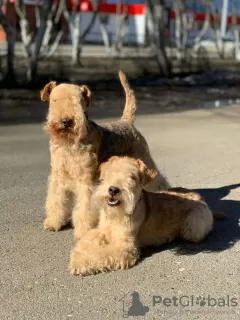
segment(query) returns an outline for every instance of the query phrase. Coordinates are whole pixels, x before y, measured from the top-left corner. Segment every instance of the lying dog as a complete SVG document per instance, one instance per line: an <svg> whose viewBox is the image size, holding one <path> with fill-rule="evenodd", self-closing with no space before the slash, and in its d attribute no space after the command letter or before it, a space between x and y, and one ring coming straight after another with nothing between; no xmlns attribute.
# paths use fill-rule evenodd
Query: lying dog
<svg viewBox="0 0 240 320"><path fill-rule="evenodd" d="M107 160L114 155L126 155L142 159L148 166L156 168L145 139L133 125L134 121L136 106L134 93L129 87L126 77L120 71L119 76L126 94L126 105L121 120L105 124L101 127L89 119L87 114L91 99L91 91L85 86L80 86L69 84L62 84L58 85L54 82L48 83L41 92L41 100L49 100L49 111L45 126L45 130L50 136L51 172L49 179L49 185L46 203L46 217L43 228L56 231L61 229L68 221L72 217L74 228L75 237L78 239L87 231L96 225L97 222L89 211L92 192L92 184L97 179L97 175L99 164ZM144 187L149 190L153 191L163 188L167 188L169 185L166 179L159 173L158 178ZM73 199L73 193L76 197L76 202L72 215Z"/></svg>
<svg viewBox="0 0 240 320"><path fill-rule="evenodd" d="M90 231L77 243L71 255L70 272L74 274L87 275L109 270L124 269L131 267L136 263L140 253L139 248L152 245L157 246L171 241L177 237L193 242L200 242L212 229L214 216L204 200L199 194L182 188L177 188L157 193L151 193L143 190L144 186L156 177L156 171L149 169L142 161L127 157L112 157L109 161L101 165L100 183L93 195L92 206L93 213L101 215L98 228ZM225 218L224 214L218 213L215 218Z"/></svg>

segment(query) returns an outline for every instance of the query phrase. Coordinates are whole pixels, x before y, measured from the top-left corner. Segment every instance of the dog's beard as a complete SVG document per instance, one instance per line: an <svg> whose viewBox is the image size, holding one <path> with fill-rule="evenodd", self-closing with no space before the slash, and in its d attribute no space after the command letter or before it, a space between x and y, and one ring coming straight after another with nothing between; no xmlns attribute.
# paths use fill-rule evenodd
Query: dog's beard
<svg viewBox="0 0 240 320"><path fill-rule="evenodd" d="M132 214L135 209L136 201L134 194L128 190L121 190L121 194L111 197L105 189L101 185L97 187L96 187L93 193L92 201L92 205L96 208L103 208L105 212L107 212L110 214L116 210L119 212L122 211L126 214Z"/></svg>
<svg viewBox="0 0 240 320"><path fill-rule="evenodd" d="M87 136L87 127L84 119L80 118L76 118L73 125L71 127L67 127L67 128L60 122L62 121L47 121L44 126L44 130L51 136L53 136L59 139L64 140L75 142L79 142L77 141L82 140Z"/></svg>
<svg viewBox="0 0 240 320"><path fill-rule="evenodd" d="M80 141L85 139L87 137L88 131L87 119L85 114L81 115L83 116L75 117L75 122L74 131L77 142L78 141L80 140Z"/></svg>
<svg viewBox="0 0 240 320"><path fill-rule="evenodd" d="M128 190L124 190L123 188L122 193L122 195L124 200L123 203L125 212L128 214L132 214L135 209L136 203L136 201L134 193L133 193Z"/></svg>
<svg viewBox="0 0 240 320"><path fill-rule="evenodd" d="M124 190L121 190L120 194L119 194L112 196L107 193L103 196L103 200L105 204L105 206L107 206L113 209L116 208L119 210L119 209L123 209L124 212L128 213L132 212L134 205L132 205L132 201L134 201L134 197L132 193Z"/></svg>
<svg viewBox="0 0 240 320"><path fill-rule="evenodd" d="M72 128L65 128L61 123L57 122L46 122L45 126L44 127L45 132L47 132L50 136L62 141L64 140L69 141L73 141L74 139L74 133Z"/></svg>

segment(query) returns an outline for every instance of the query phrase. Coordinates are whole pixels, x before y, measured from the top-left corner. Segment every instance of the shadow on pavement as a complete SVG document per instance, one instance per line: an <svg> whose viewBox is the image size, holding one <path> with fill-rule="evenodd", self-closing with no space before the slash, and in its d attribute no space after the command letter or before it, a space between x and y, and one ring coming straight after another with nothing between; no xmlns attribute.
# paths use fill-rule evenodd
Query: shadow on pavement
<svg viewBox="0 0 240 320"><path fill-rule="evenodd" d="M238 184L229 185L218 188L204 189L194 189L193 191L199 192L205 199L212 210L223 212L227 215L227 220L215 221L213 231L201 242L197 244L193 243L188 243L184 241L180 240L175 241L170 244L163 245L159 248L145 248L142 253L142 257L143 259L161 251L170 250L174 252L178 255L193 255L202 252L210 253L213 252L219 252L232 248L240 239L240 201L232 200L222 200L234 189L240 187L240 183Z"/></svg>

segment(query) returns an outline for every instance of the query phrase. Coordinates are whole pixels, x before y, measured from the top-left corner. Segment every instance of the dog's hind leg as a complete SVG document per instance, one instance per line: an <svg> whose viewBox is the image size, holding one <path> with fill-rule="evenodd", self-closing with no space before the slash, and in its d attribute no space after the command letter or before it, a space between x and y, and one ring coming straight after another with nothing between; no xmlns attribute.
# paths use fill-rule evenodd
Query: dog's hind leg
<svg viewBox="0 0 240 320"><path fill-rule="evenodd" d="M205 236L212 230L213 224L213 215L211 211L206 205L200 204L199 204L192 210L186 218L184 222L180 232L180 236L184 239L188 241L194 242L198 242L204 239Z"/></svg>
<svg viewBox="0 0 240 320"><path fill-rule="evenodd" d="M56 173L50 175L49 180L48 192L47 196L46 205L46 218L44 222L44 228L50 230L56 231L60 230L62 226L63 226L67 223L71 216L72 207L73 201L73 196L71 192L63 187L59 182Z"/></svg>

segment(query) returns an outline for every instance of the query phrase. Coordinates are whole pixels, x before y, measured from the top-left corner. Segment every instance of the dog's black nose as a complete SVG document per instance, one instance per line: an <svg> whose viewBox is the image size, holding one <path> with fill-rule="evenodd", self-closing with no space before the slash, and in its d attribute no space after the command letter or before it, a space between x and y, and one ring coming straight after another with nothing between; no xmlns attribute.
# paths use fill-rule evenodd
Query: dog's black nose
<svg viewBox="0 0 240 320"><path fill-rule="evenodd" d="M66 118L62 119L62 124L63 124L65 128L67 128L71 126L73 122L73 120L69 118Z"/></svg>
<svg viewBox="0 0 240 320"><path fill-rule="evenodd" d="M117 195L120 191L120 189L119 188L114 186L110 186L108 190L109 194L112 196L113 196Z"/></svg>

